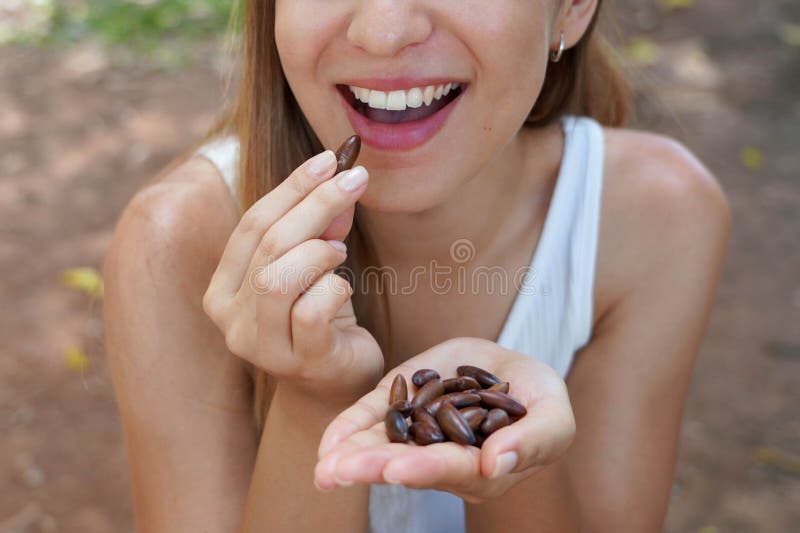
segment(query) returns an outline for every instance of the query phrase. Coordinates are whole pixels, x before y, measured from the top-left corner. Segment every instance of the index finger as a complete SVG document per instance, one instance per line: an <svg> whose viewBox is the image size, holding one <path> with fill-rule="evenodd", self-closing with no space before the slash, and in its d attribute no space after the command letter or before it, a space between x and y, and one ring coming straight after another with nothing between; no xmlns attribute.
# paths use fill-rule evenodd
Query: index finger
<svg viewBox="0 0 800 533"><path fill-rule="evenodd" d="M250 259L267 229L301 201L322 182L332 177L337 165L337 158L333 151L327 150L304 162L276 187L257 201L245 212L229 239L211 282L214 289L234 294L241 285L249 265Z"/></svg>
<svg viewBox="0 0 800 533"><path fill-rule="evenodd" d="M231 236L224 252L217 271L212 282L216 282L215 286L230 293L240 287L248 268L240 258L252 256L261 239L269 228L303 200L322 183L334 175L352 168L360 152L361 140L359 136L353 135L343 142L335 153L327 150L310 159L293 172L272 191L259 200L245 213Z"/></svg>

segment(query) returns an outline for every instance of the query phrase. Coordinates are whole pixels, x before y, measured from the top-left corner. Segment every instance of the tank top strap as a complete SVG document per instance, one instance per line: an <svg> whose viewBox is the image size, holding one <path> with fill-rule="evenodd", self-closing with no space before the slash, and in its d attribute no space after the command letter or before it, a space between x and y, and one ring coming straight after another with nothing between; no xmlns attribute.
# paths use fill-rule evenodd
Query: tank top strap
<svg viewBox="0 0 800 533"><path fill-rule="evenodd" d="M589 342L592 333L594 301L594 286L600 223L605 156L604 135L602 127L598 122L589 117L566 117L564 128L573 128L572 135L575 157L567 162L572 168L570 174L575 178L569 181L572 191L566 196L572 199L568 206L573 212L573 222L569 242L569 256L565 266L569 269L572 287L570 301L574 315L576 349Z"/></svg>
<svg viewBox="0 0 800 533"><path fill-rule="evenodd" d="M561 122L565 138L561 165L540 238L528 269L497 340L499 345L536 357L551 366L564 378L572 365L574 352L588 342L591 336L593 309L593 290L603 170L604 139L601 126L589 117L565 116Z"/></svg>
<svg viewBox="0 0 800 533"><path fill-rule="evenodd" d="M238 185L239 143L236 137L231 135L226 137L220 138L205 144L196 150L195 153L204 157L210 161L218 170L237 204L239 203Z"/></svg>

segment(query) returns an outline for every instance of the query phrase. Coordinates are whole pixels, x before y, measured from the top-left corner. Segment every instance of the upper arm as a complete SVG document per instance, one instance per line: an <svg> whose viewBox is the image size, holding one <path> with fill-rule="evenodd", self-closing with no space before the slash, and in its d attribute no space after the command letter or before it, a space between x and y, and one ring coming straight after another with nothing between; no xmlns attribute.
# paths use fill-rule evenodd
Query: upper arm
<svg viewBox="0 0 800 533"><path fill-rule="evenodd" d="M725 253L729 227L729 211L723 194L711 174L681 145L651 135L642 141L641 159L608 184L605 198L597 271L599 300L609 303L596 323L591 343L579 353L568 380L578 432L566 460L584 524L589 531L659 531L666 512L674 469L682 411L694 361L707 323Z"/></svg>
<svg viewBox="0 0 800 533"><path fill-rule="evenodd" d="M198 158L186 163L165 180L143 190L131 201L120 219L104 264L106 340L111 374L125 436L135 515L138 527L147 532L235 531L241 518L256 450L250 402L251 392L247 370L243 363L228 352L221 334L202 311L202 298L235 219L235 211L225 204L228 193L208 163Z"/></svg>

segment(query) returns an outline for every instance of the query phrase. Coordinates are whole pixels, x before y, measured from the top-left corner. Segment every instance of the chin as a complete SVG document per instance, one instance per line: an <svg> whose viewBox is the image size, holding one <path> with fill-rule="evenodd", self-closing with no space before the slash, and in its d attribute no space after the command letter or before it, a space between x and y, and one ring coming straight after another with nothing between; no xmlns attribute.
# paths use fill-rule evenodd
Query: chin
<svg viewBox="0 0 800 533"><path fill-rule="evenodd" d="M447 189L444 184L440 184L411 179L407 176L403 177L385 178L372 174L368 188L358 202L360 206L371 211L400 214L412 214L427 211L444 203L449 196Z"/></svg>

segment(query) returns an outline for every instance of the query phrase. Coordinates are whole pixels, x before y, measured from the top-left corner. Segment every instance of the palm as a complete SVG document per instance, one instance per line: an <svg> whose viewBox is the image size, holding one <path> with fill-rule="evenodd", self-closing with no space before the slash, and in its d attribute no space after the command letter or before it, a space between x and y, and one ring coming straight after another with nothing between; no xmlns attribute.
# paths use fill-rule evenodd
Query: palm
<svg viewBox="0 0 800 533"><path fill-rule="evenodd" d="M322 439L320 454L323 458L318 466L317 479L324 486L328 477L367 483L385 483L400 482L409 486L424 488L438 488L458 493L468 499L470 490L464 490L464 482L478 492L487 492L486 478L494 469L497 455L505 451L526 432L549 422L539 413L549 409L557 413L563 411L566 395L562 381L552 370L536 360L502 348L491 342L479 339L458 339L434 347L409 360L383 378L375 389L331 423ZM403 373L408 382L415 371L422 368L434 368L444 377L455 377L457 366L469 364L487 369L510 383L510 393L529 410L529 414L517 423L500 430L488 438L481 449L448 442L425 446L391 443L386 436L383 420L388 409L389 387L397 373ZM515 474L504 478L504 488L512 485L526 474ZM496 483L491 489L499 489Z"/></svg>

